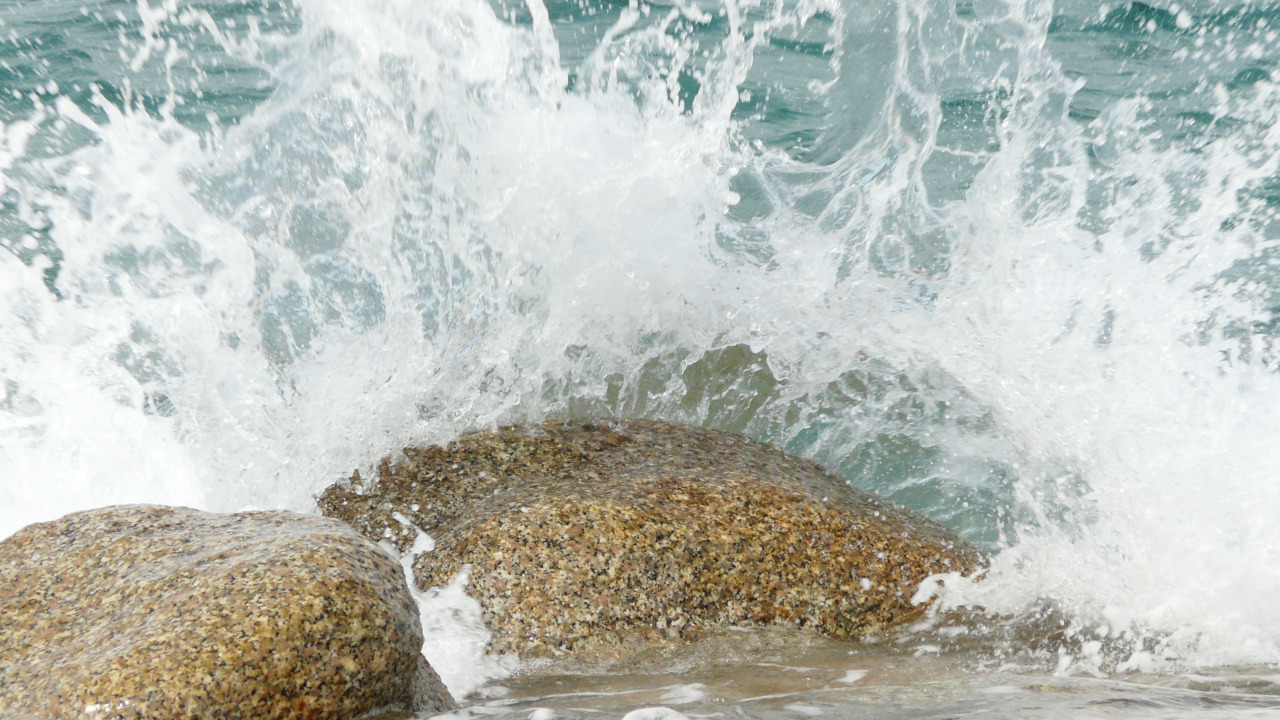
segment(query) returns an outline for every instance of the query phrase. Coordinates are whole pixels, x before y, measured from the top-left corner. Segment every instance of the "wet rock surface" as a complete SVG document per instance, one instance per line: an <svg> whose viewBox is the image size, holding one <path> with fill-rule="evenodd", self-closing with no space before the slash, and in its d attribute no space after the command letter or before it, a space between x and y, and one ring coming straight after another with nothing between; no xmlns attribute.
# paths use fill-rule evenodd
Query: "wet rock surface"
<svg viewBox="0 0 1280 720"><path fill-rule="evenodd" d="M465 566L471 566L467 593L479 601L493 636L493 650L530 656L574 653L676 638L688 638L734 626L773 625L811 628L833 638L856 638L918 616L924 609L909 602L921 580L932 573L971 572L985 562L980 552L945 528L888 501L850 487L815 464L739 436L651 421L617 421L606 424L549 423L467 435L446 447L410 449L394 464L384 461L377 478L365 481L359 474L326 490L319 501L323 513L350 523L369 538L392 542L401 552L408 551L422 529L435 540L435 549L418 555L413 569L421 589L448 584Z"/></svg>
<svg viewBox="0 0 1280 720"><path fill-rule="evenodd" d="M0 717L77 718L353 718L382 707L434 711L453 709L454 702L420 653L423 632L398 562L339 522L283 512L253 512L222 516L189 509L139 505L108 507L33 525L0 542Z"/></svg>

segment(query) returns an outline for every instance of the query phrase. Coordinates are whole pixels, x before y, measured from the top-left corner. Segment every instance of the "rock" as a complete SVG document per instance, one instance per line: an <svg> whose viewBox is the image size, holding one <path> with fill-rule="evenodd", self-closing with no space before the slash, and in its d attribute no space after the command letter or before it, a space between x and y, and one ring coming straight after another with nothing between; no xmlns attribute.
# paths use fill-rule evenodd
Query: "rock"
<svg viewBox="0 0 1280 720"><path fill-rule="evenodd" d="M471 434L444 448L408 449L396 465L384 460L375 482L365 482L358 474L325 490L319 501L322 512L350 523L368 537L392 541L403 554L422 529L435 540L435 550L419 554L413 567L421 589L448 584L464 566L470 566L468 593L479 602L493 636L493 651L553 655L696 635L732 626L781 625L807 627L834 638L857 638L919 615L924 609L909 602L921 580L932 573L971 572L986 562L980 552L945 528L888 501L850 487L815 464L739 436L651 421L619 421L599 425L558 423Z"/></svg>
<svg viewBox="0 0 1280 720"><path fill-rule="evenodd" d="M0 715L51 718L175 719L354 718L379 708L445 711L455 705L421 654L421 626L400 565L384 551L335 521L283 512L254 512L226 515L155 506L117 506L68 515L58 520L28 526L0 543Z"/></svg>

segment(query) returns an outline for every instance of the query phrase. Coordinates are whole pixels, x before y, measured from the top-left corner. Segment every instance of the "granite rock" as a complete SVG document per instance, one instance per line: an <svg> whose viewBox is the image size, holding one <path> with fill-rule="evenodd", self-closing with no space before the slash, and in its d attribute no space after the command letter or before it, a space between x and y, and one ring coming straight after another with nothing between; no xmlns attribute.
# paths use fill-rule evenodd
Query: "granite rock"
<svg viewBox="0 0 1280 720"><path fill-rule="evenodd" d="M858 638L920 615L924 608L909 602L921 580L932 573L973 572L986 561L980 552L945 528L889 501L850 487L817 465L740 436L652 421L632 420L599 424L554 422L468 434L448 446L408 449L394 465L384 459L376 479L352 478L328 488L318 500L324 514L344 520L368 537L393 543L403 554L422 530L434 538L435 550L419 554L413 567L421 589L448 584L466 565L470 567L468 594L478 600L493 636L493 650L530 656L609 651L610 647L682 638L736 626L778 625L810 628L834 638Z"/></svg>
<svg viewBox="0 0 1280 720"><path fill-rule="evenodd" d="M449 710L454 702L420 653L423 632L401 566L383 550L336 521L284 512L252 512L229 515L157 506L116 506L68 515L55 521L30 525L0 543L0 717L162 719L354 718L378 709Z"/></svg>

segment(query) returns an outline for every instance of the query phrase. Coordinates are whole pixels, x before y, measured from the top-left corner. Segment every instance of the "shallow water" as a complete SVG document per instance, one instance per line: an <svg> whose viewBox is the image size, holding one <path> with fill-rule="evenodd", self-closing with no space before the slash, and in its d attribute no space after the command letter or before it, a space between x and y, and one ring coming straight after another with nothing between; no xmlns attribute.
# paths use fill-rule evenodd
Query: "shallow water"
<svg viewBox="0 0 1280 720"><path fill-rule="evenodd" d="M794 633L746 630L663 655L591 668L536 665L501 683L481 690L455 718L504 717L578 718L623 717L634 712L656 718L738 717L765 720L812 717L937 718L981 717L988 718L1218 718L1274 717L1280 710L1280 676L1271 669L1256 667L1221 668L1208 675L1191 673L1152 675L1131 673L1109 677L1060 677L1010 663L993 667L985 655L940 652L938 646L920 638L898 638L869 643L836 642Z"/></svg>
<svg viewBox="0 0 1280 720"><path fill-rule="evenodd" d="M0 3L0 535L73 510L120 502L175 503L220 511L283 507L311 513L318 490L406 445L446 441L471 428L557 417L643 416L746 433L826 464L847 481L918 509L997 554L985 582L935 587L945 607L979 606L1015 619L1050 603L1066 624L1034 640L1051 656L1038 678L1094 692L1135 673L1174 677L1280 664L1280 453L1273 438L1280 423L1280 221L1280 5L1264 1L1094 2L1075 0L679 0L662 2L417 0L63 0ZM453 686L460 695L512 669L483 653L484 633L460 587L420 597L432 659L452 658ZM986 666L946 681L965 697L1024 702L964 689L1019 683ZM1148 713L1148 705L1119 703L1104 712ZM1159 705L1185 691L1146 689Z"/></svg>

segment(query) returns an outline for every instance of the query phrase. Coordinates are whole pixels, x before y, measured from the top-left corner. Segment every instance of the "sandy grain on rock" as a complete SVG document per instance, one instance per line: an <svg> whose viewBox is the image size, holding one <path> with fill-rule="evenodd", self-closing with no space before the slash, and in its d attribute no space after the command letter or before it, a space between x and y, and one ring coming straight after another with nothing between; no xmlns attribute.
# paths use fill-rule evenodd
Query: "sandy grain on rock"
<svg viewBox="0 0 1280 720"><path fill-rule="evenodd" d="M445 710L453 703L434 674L418 677L422 636L417 614L398 564L382 550L335 521L277 511L219 515L183 508L119 506L79 513L27 527L0 543L0 713L27 713L42 718L244 718L351 718L378 707L400 705Z"/></svg>
<svg viewBox="0 0 1280 720"><path fill-rule="evenodd" d="M472 566L468 593L479 601L493 635L493 650L531 655L607 650L620 645L698 636L701 632L739 625L783 625L810 628L834 638L856 638L917 616L923 609L909 602L919 582L931 573L972 572L985 561L977 550L941 526L876 496L850 488L817 465L746 438L702 429L638 420L599 424L558 422L469 434L446 447L407 449L399 463L385 462L372 483L357 475L326 490L319 502L324 513L350 523L370 538L389 539L404 553L417 533L394 517L397 513L436 539L436 550L418 556L414 569L420 588L447 584L464 565Z"/></svg>

